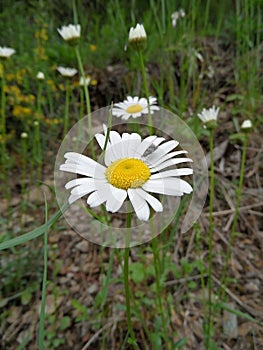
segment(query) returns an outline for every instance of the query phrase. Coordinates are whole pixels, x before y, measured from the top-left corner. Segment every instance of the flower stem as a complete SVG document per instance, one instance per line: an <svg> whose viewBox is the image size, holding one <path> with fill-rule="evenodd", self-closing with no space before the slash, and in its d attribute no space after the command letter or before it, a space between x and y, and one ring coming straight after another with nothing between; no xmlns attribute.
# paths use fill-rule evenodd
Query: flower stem
<svg viewBox="0 0 263 350"><path fill-rule="evenodd" d="M36 145L33 147L36 147L36 156L38 167L37 172L38 176L38 180L41 181L42 160L42 151L40 135L40 122L41 108L42 88L42 82L39 82L38 86L37 99L37 124L35 127L35 133L36 133L35 137Z"/></svg>
<svg viewBox="0 0 263 350"><path fill-rule="evenodd" d="M4 66L2 65L2 70L1 89L1 125L2 143L4 148L5 146L6 127L6 119L5 108L6 104L5 85L5 77Z"/></svg>
<svg viewBox="0 0 263 350"><path fill-rule="evenodd" d="M233 245L236 232L237 221L241 198L243 184L244 180L245 166L246 157L248 141L248 136L246 133L243 142L242 156L241 161L241 165L239 183L236 193L237 200L235 208L234 216L231 229L230 236L229 245L228 243L226 258L224 266L224 268L220 283L221 287L219 295L220 300L224 301L223 300L225 296L225 292L227 285L227 280L226 282L227 276L228 265L231 255L232 251L232 247Z"/></svg>
<svg viewBox="0 0 263 350"><path fill-rule="evenodd" d="M6 105L5 84L5 79L4 64L2 64L2 68L1 87L1 110L0 131L0 136L1 152L0 165L2 165L2 169L3 169L1 177L1 182L4 183L6 182L7 174L8 162L7 162L6 141L6 110L5 112ZM5 188L6 193L6 197L10 197L9 196L8 186L4 186Z"/></svg>
<svg viewBox="0 0 263 350"><path fill-rule="evenodd" d="M138 347L135 335L132 324L131 316L130 299L129 275L129 257L130 249L129 245L130 241L130 235L131 221L132 215L129 211L129 213L127 213L127 219L126 224L127 232L126 247L124 250L124 267L123 271L124 279L125 294L126 306L126 311L128 327L128 331L130 336L130 342L134 347L136 350Z"/></svg>
<svg viewBox="0 0 263 350"><path fill-rule="evenodd" d="M44 233L44 267L42 283L41 304L40 316L39 329L39 337L38 342L39 350L43 350L44 348L45 326L44 327L45 315L46 296L47 280L48 259L48 229L46 229ZM47 212L47 203L44 205L46 206L45 215L45 223L46 225L48 221Z"/></svg>
<svg viewBox="0 0 263 350"><path fill-rule="evenodd" d="M70 87L69 80L70 79L66 78L66 94L65 107L64 124L64 130L63 134L64 136L66 135L68 130L69 116L69 103Z"/></svg>
<svg viewBox="0 0 263 350"><path fill-rule="evenodd" d="M27 170L27 146L28 148L27 142L27 138L23 138L21 139L22 157L22 163L21 170L22 174L21 185L21 193L22 197L21 208L23 213L27 212L26 211L26 200L25 196L26 192L26 188Z"/></svg>
<svg viewBox="0 0 263 350"><path fill-rule="evenodd" d="M205 335L206 337L205 341L205 345L206 349L209 349L210 339L213 323L212 296L213 283L212 274L213 252L213 225L214 227L213 218L214 196L214 158L213 154L214 142L213 130L210 130L209 140L210 158L210 190L209 213L209 240L208 244L209 248L208 265L208 318L207 331Z"/></svg>
<svg viewBox="0 0 263 350"><path fill-rule="evenodd" d="M86 108L88 116L88 129L91 142L90 141L91 153L93 160L95 157L94 145L93 138L92 128L91 111L90 98L88 88L86 83L85 85L86 78L82 61L78 46L75 46L75 50L81 75L83 77L84 85L84 91L86 106Z"/></svg>
<svg viewBox="0 0 263 350"><path fill-rule="evenodd" d="M149 98L149 92L147 80L146 75L146 71L143 57L142 50L138 50L140 64L142 76L145 93L147 101L148 111L148 115L149 133L151 135L153 135L152 119L150 107Z"/></svg>
<svg viewBox="0 0 263 350"><path fill-rule="evenodd" d="M156 280L156 286L157 300L159 308L161 315L162 325L164 334L164 338L166 343L166 347L168 350L168 344L167 323L165 320L164 312L162 302L161 290L160 277L160 259L158 246L158 242L156 237L155 236L152 240L152 247L154 259L154 265Z"/></svg>
<svg viewBox="0 0 263 350"><path fill-rule="evenodd" d="M204 319L206 322L207 318L207 306L205 288L206 290L205 281L204 270L204 266L202 261L200 245L200 238L201 234L200 233L200 229L197 223L195 223L194 226L195 235L196 239L196 248L198 257L200 262L200 266L199 269L201 277L200 277L202 293L203 309Z"/></svg>

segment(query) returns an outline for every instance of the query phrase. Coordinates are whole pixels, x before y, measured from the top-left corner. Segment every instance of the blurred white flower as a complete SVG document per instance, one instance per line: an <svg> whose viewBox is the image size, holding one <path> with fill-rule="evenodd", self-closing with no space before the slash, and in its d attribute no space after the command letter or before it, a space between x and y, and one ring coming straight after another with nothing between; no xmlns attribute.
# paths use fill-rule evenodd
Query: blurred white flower
<svg viewBox="0 0 263 350"><path fill-rule="evenodd" d="M84 85L88 86L91 80L90 77L84 77L86 78L80 77L79 84L80 86L84 86Z"/></svg>
<svg viewBox="0 0 263 350"><path fill-rule="evenodd" d="M251 129L252 127L252 122L250 120L247 120L243 121L243 122L241 126L241 129L246 130L247 129Z"/></svg>
<svg viewBox="0 0 263 350"><path fill-rule="evenodd" d="M58 67L57 68L57 69L62 76L67 77L72 77L76 74L77 74L78 71L76 69L72 68L67 68L60 66Z"/></svg>
<svg viewBox="0 0 263 350"><path fill-rule="evenodd" d="M22 139L24 139L28 138L28 134L26 132L22 132L20 136L21 136Z"/></svg>
<svg viewBox="0 0 263 350"><path fill-rule="evenodd" d="M182 9L180 9L180 10L173 13L172 14L171 16L172 20L172 27L175 28L177 23L177 21L179 18L183 18L185 15L185 11Z"/></svg>
<svg viewBox="0 0 263 350"><path fill-rule="evenodd" d="M45 78L45 76L43 72L38 72L36 78L39 80L44 80Z"/></svg>
<svg viewBox="0 0 263 350"><path fill-rule="evenodd" d="M0 57L3 58L8 58L15 53L15 50L11 48L4 47L0 47Z"/></svg>
<svg viewBox="0 0 263 350"><path fill-rule="evenodd" d="M142 24L138 24L138 22L135 28L131 27L129 33L129 42L138 41L146 41L147 37L144 27Z"/></svg>
<svg viewBox="0 0 263 350"><path fill-rule="evenodd" d="M217 119L219 111L219 107L212 106L212 108L206 109L204 108L201 113L198 113L198 117L200 118L202 122L206 124L208 122L213 121L217 121Z"/></svg>
<svg viewBox="0 0 263 350"><path fill-rule="evenodd" d="M68 42L77 42L80 37L81 33L81 27L79 24L75 25L69 24L71 25L66 26L62 26L62 28L61 29L57 29L59 33L64 40Z"/></svg>
<svg viewBox="0 0 263 350"><path fill-rule="evenodd" d="M131 27L129 33L129 43L135 50L139 51L143 50L146 46L147 42L147 36L143 25L141 24L137 24L135 28Z"/></svg>
<svg viewBox="0 0 263 350"><path fill-rule="evenodd" d="M124 120L128 120L129 118L130 117L135 118L139 117L143 114L148 114L148 110L147 99L145 98L140 98L136 96L134 97L128 96L127 99L122 102L121 102L114 104L112 111L112 115L117 116L115 117L120 117ZM150 110L151 114L153 114L155 110L159 110L159 108L156 104L158 100L154 97L150 96L149 98Z"/></svg>

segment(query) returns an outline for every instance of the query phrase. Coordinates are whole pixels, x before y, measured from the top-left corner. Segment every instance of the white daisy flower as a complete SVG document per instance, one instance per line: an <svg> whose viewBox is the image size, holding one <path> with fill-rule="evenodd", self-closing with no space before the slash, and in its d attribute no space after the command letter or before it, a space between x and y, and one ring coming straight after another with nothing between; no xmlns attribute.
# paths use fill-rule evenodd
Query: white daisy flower
<svg viewBox="0 0 263 350"><path fill-rule="evenodd" d="M136 40L142 41L140 40L145 41L147 38L146 32L143 25L137 23L136 27L135 28L131 27L129 33L129 41L138 41Z"/></svg>
<svg viewBox="0 0 263 350"><path fill-rule="evenodd" d="M198 113L198 116L204 124L205 123L212 121L217 121L217 119L219 111L219 107L212 106L212 108L206 109L204 108L201 113Z"/></svg>
<svg viewBox="0 0 263 350"><path fill-rule="evenodd" d="M115 117L120 117L124 120L128 120L130 118L128 117L136 118L140 117L143 114L148 114L148 108L147 99L145 98L134 97L128 96L127 99L122 102L114 104L113 108L112 109L112 115L117 116ZM157 103L157 99L155 97L149 96L150 111L152 115L155 111L159 110L159 107L155 104Z"/></svg>
<svg viewBox="0 0 263 350"><path fill-rule="evenodd" d="M80 39L81 31L81 27L79 24L75 25L69 24L71 25L66 26L62 26L62 28L61 29L57 29L59 34L60 34L63 39L68 42L73 41L78 41L79 37Z"/></svg>
<svg viewBox="0 0 263 350"><path fill-rule="evenodd" d="M0 47L0 57L3 58L8 58L15 53L15 50L11 48L4 47Z"/></svg>
<svg viewBox="0 0 263 350"><path fill-rule="evenodd" d="M45 76L43 72L38 72L36 78L39 80L44 80L45 78Z"/></svg>
<svg viewBox="0 0 263 350"><path fill-rule="evenodd" d="M107 211L114 213L120 209L127 197L132 205L138 218L146 222L150 216L150 206L156 212L163 212L163 207L162 203L148 192L165 195L174 196L180 196L191 193L193 189L185 180L180 179L180 176L193 174L192 168L176 168L171 169L170 167L187 162L193 162L188 157L181 158L177 156L188 152L183 150L173 151L179 144L174 140L167 141L162 137L158 137L155 135L149 136L144 139L137 133L124 133L121 135L115 131L110 131L109 138L104 155L104 160L105 166L82 154L71 152L65 154L66 162L60 166L60 170L85 176L74 179L70 181L65 185L66 189L71 189L71 193L68 201L70 204L88 194L87 203L90 207L96 207L104 203ZM96 134L95 138L103 151L106 140L106 129L104 134Z"/></svg>
<svg viewBox="0 0 263 350"><path fill-rule="evenodd" d="M60 66L58 67L57 68L58 71L62 76L67 77L72 77L76 74L77 74L78 71L76 69L72 68L67 68Z"/></svg>
<svg viewBox="0 0 263 350"><path fill-rule="evenodd" d="M250 120L247 120L243 121L243 122L241 126L241 129L245 130L253 128L252 127L252 122Z"/></svg>

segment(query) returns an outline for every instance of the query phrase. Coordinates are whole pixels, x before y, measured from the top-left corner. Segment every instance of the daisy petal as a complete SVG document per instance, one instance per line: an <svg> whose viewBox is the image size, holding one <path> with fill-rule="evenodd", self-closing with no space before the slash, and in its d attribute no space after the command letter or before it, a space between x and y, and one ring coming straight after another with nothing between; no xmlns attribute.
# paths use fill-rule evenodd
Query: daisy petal
<svg viewBox="0 0 263 350"><path fill-rule="evenodd" d="M145 159L147 159L147 163L152 165L153 166L164 156L172 150L179 144L177 141L173 140L166 142L160 146L151 154Z"/></svg>
<svg viewBox="0 0 263 350"><path fill-rule="evenodd" d="M93 178L78 178L70 181L65 185L65 188L68 189L72 188L76 186L85 186L90 187L88 186L93 186L94 182L96 185L96 186L101 184L102 185L106 183L107 183L107 181L106 179L98 180L99 179L94 180Z"/></svg>
<svg viewBox="0 0 263 350"><path fill-rule="evenodd" d="M106 168L92 159L88 157L78 153L72 152L67 152L64 157L66 158L66 162L65 163L69 165L75 165L82 168L87 167L91 172L93 168L94 169L94 173L104 173Z"/></svg>
<svg viewBox="0 0 263 350"><path fill-rule="evenodd" d="M193 169L189 168L182 168L178 169L174 169L161 172L151 175L150 179L166 178L169 177L178 176L189 175L193 174Z"/></svg>
<svg viewBox="0 0 263 350"><path fill-rule="evenodd" d="M95 163L99 165L93 168L89 168L84 164L62 164L59 169L63 171L69 172L86 176L91 177L95 177L99 179L104 179L105 177L105 167L103 167L99 164L97 163Z"/></svg>
<svg viewBox="0 0 263 350"><path fill-rule="evenodd" d="M175 178L156 179L152 179L150 178L142 187L145 191L150 192L168 195L182 196L185 193L191 193L193 189L192 188L187 182L181 179Z"/></svg>
<svg viewBox="0 0 263 350"><path fill-rule="evenodd" d="M161 158L155 163L154 167L155 167L162 164L164 162L171 158L178 156L176 155L186 154L189 152L183 150L179 151L171 152L167 154ZM147 159L146 162L147 164L150 168L154 166L152 165L147 163Z"/></svg>
<svg viewBox="0 0 263 350"><path fill-rule="evenodd" d="M158 212L162 212L163 210L163 206L161 202L156 198L143 190L144 189L138 188L137 187L136 191L141 197L147 201L154 210L154 211Z"/></svg>
<svg viewBox="0 0 263 350"><path fill-rule="evenodd" d="M173 158L175 159L170 159L164 162L163 162L157 166L151 168L151 172L156 172L168 167L179 164L187 162L192 162L192 160L188 158Z"/></svg>
<svg viewBox="0 0 263 350"><path fill-rule="evenodd" d="M102 187L98 190L94 192L89 196L87 200L87 204L91 207L95 207L100 205L105 202L108 198L109 184L106 184L106 185Z"/></svg>
<svg viewBox="0 0 263 350"><path fill-rule="evenodd" d="M105 135L101 134L96 134L95 137L101 149L103 150L104 148L106 137Z"/></svg>
<svg viewBox="0 0 263 350"><path fill-rule="evenodd" d="M106 202L106 210L114 213L118 211L122 205L125 200L127 196L127 191L123 190L124 189L119 189L110 185L110 190L109 192L110 194Z"/></svg>
<svg viewBox="0 0 263 350"><path fill-rule="evenodd" d="M96 190L95 186L87 188L86 186L82 187L83 186L76 186L71 192L70 196L68 200L69 204L71 204L82 197Z"/></svg>
<svg viewBox="0 0 263 350"><path fill-rule="evenodd" d="M149 136L142 141L137 150L137 152L136 152L138 157L141 157L154 141L157 137L158 136L152 135L154 136Z"/></svg>
<svg viewBox="0 0 263 350"><path fill-rule="evenodd" d="M139 195L137 194L136 190L132 189L128 189L128 195L132 205L138 218L143 221L147 221L149 218L150 214L150 210L148 205L145 199L144 199Z"/></svg>

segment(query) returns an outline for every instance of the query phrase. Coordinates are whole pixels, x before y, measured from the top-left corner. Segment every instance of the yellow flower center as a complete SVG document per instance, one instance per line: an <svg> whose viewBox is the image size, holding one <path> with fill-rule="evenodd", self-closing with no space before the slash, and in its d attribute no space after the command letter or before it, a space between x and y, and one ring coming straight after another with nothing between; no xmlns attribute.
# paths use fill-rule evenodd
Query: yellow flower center
<svg viewBox="0 0 263 350"><path fill-rule="evenodd" d="M142 161L138 159L132 158L126 158L124 159L120 159L112 163L107 169L105 174L107 179L109 183L115 187L127 190L127 189L132 188L137 188L143 185L149 178L151 174L148 166Z"/></svg>
<svg viewBox="0 0 263 350"><path fill-rule="evenodd" d="M142 107L142 106L138 104L134 104L134 105L128 107L126 110L127 113L133 114L141 112L143 108Z"/></svg>

